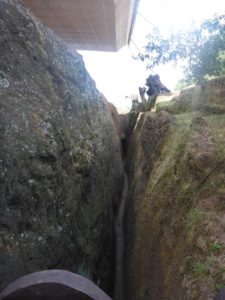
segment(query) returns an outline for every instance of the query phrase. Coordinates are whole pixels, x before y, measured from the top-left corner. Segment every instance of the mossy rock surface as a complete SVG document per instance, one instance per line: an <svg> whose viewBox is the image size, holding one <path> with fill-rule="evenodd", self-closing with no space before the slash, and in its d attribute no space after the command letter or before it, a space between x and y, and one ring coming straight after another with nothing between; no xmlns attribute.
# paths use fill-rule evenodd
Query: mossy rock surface
<svg viewBox="0 0 225 300"><path fill-rule="evenodd" d="M30 13L19 1L1 0L0 5L0 175L0 289L17 277L34 271L53 268L70 270L90 278L106 289L111 285L113 257L113 207L117 201L122 179L122 166L119 139L106 102L96 88L95 84L85 69L82 57L76 52L70 53L65 45L37 20Z"/></svg>
<svg viewBox="0 0 225 300"><path fill-rule="evenodd" d="M209 80L197 86L193 86L185 89L181 91L180 95L169 101L162 102L157 104L157 110L159 111L164 110L170 113L175 114L195 111L198 110L211 113L224 114L225 112L225 76L221 76L214 79Z"/></svg>
<svg viewBox="0 0 225 300"><path fill-rule="evenodd" d="M225 228L224 216L225 212L224 198L225 190L225 115L199 111L200 110L174 114L173 118L164 112L143 114L131 138L130 148L134 154L130 154L131 167L129 168L130 190L127 204L126 227L127 240L126 257L126 275L127 299L136 300L166 299L171 300L201 300L205 299L212 300L217 291L224 286L225 270L224 266L225 248L224 232ZM150 127L147 120L150 116L153 121ZM164 114L163 122L158 120L163 118L160 114ZM171 121L165 124L165 120Z"/></svg>

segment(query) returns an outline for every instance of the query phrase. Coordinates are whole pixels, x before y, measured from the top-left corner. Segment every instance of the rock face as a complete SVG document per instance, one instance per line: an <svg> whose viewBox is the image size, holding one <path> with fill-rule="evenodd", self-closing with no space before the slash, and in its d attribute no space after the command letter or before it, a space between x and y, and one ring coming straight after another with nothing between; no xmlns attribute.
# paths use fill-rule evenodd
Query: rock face
<svg viewBox="0 0 225 300"><path fill-rule="evenodd" d="M198 110L206 112L221 114L225 114L225 104L224 100L225 94L225 77L221 76L203 83L200 85L187 88L181 91L180 96L176 97L170 102L164 102L158 103L157 108L159 110L165 110L169 112L178 114L181 113L194 111Z"/></svg>
<svg viewBox="0 0 225 300"><path fill-rule="evenodd" d="M137 300L212 300L217 292L224 286L225 270L225 238L224 234L225 226L225 208L224 204L225 184L225 116L222 112L225 107L223 92L225 81L223 77L207 83L204 88L182 93L179 99L161 106L160 110L170 107L173 116L163 111L155 113L146 113L141 116L130 139L128 154L128 173L130 181L130 187L127 203L126 226L127 243L126 248L126 299ZM210 108L220 105L219 115ZM190 103L198 103L197 109L190 107Z"/></svg>
<svg viewBox="0 0 225 300"><path fill-rule="evenodd" d="M139 248L139 243L148 243L148 236L149 232L145 232L144 228L142 228L142 222L146 222L144 214L146 207L145 199L146 197L145 192L146 186L153 168L154 162L160 152L163 145L170 131L174 121L172 116L165 112L161 112L157 114L150 112L140 115L134 128L133 134L128 142L127 168L130 185L128 196L125 226L126 242L126 253L125 258L126 268L125 272L126 288L126 299L149 299L148 296L143 298L142 285L148 287L148 284L144 281L150 279L144 277L142 272L146 272L147 266L154 257L148 256L146 252L148 250L147 245L143 245L143 249ZM149 206L149 211L145 212L149 214L151 209ZM132 114L132 119L135 119ZM146 269L144 266L146 262ZM151 299L158 299L157 297Z"/></svg>
<svg viewBox="0 0 225 300"><path fill-rule="evenodd" d="M20 2L9 0L0 0L0 7L0 289L20 275L39 270L56 268L73 271L89 278L105 289L109 287L112 278L113 224L113 211L114 201L118 201L118 194L121 187L122 169L119 139L105 101L96 89L95 84L86 71L81 56L77 53L71 54L62 42L34 18Z"/></svg>

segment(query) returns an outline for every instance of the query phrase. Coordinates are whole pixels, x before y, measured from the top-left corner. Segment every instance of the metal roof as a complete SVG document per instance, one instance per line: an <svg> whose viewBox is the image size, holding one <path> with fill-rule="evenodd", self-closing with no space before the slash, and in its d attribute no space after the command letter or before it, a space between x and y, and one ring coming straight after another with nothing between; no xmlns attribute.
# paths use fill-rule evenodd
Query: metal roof
<svg viewBox="0 0 225 300"><path fill-rule="evenodd" d="M135 19L137 7L139 0L23 0L25 4L29 7L34 14L39 18L59 36L73 48L77 50L113 51L119 50L122 46L126 45L129 41Z"/></svg>

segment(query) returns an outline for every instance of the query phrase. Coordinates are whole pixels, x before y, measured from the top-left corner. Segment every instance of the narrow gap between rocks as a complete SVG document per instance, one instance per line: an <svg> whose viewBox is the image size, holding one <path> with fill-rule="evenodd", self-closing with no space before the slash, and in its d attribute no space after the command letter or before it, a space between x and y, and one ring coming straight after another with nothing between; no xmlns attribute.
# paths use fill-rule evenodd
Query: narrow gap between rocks
<svg viewBox="0 0 225 300"><path fill-rule="evenodd" d="M113 296L113 300L125 300L124 287L124 263L125 243L124 220L125 215L126 203L127 201L129 184L126 169L126 156L127 152L126 145L126 139L121 139L121 143L123 158L123 189L121 199L118 207L117 214L115 218L114 231L115 229L115 260L114 283Z"/></svg>

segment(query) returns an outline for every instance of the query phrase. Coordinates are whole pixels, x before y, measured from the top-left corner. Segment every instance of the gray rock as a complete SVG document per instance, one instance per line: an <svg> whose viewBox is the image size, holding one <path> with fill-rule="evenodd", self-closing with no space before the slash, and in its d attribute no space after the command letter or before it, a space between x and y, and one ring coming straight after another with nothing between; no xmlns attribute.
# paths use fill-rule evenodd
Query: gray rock
<svg viewBox="0 0 225 300"><path fill-rule="evenodd" d="M35 271L54 268L65 269L84 275L107 289L111 282L113 238L113 204L117 199L122 177L122 169L119 139L112 122L106 103L85 69L82 58L76 51L72 54L60 40L54 36L52 32L39 23L20 2L9 0L0 0L0 7L0 289L19 276Z"/></svg>

